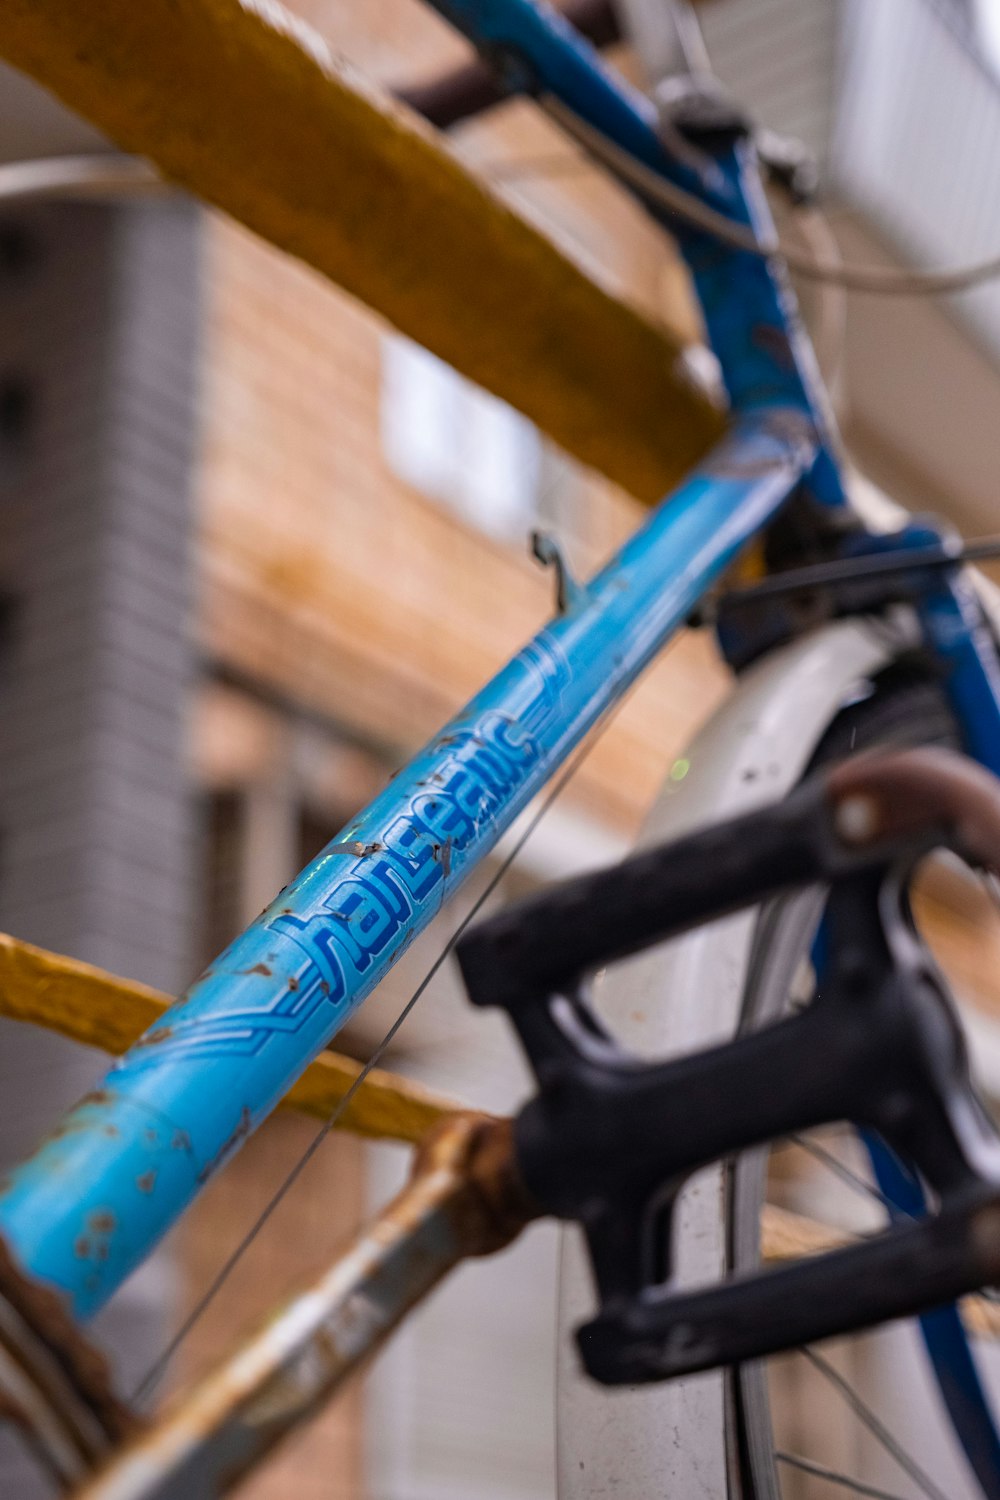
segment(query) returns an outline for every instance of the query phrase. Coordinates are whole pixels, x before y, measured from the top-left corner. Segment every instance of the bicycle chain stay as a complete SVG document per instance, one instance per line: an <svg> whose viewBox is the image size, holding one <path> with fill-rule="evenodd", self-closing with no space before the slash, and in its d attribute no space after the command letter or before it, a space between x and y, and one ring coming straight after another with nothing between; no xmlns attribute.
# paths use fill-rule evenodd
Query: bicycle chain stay
<svg viewBox="0 0 1000 1500"><path fill-rule="evenodd" d="M515 1122L516 1153L523 1181L545 1211L583 1224L600 1304L597 1317L577 1332L583 1363L591 1375L610 1385L657 1380L761 1356L942 1304L1000 1278L1000 1139L973 1091L962 1032L941 978L914 929L907 900L908 878L920 856L942 845L993 871L1000 867L1000 781L950 751L918 750L858 757L803 785L789 799L552 889L471 930L457 947L459 962L472 1002L508 1011L540 1087ZM869 1239L780 1268L685 1291L672 1280L669 1247L672 1216L683 1184L700 1166L834 1120L875 1131L924 1181L933 1208L920 1220L898 1221ZM828 952L819 993L800 1011L727 1044L669 1061L647 1062L627 1053L604 1028L588 1000L589 979L600 967L705 922L785 893L817 885L829 887L825 928Z"/></svg>

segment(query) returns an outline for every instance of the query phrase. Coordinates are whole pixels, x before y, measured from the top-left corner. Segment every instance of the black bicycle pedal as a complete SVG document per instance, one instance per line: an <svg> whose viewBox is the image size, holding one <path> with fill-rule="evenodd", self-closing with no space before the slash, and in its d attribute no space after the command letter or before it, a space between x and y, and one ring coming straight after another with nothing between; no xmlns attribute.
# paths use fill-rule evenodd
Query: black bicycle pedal
<svg viewBox="0 0 1000 1500"><path fill-rule="evenodd" d="M972 763L946 752L914 751L854 759L774 805L551 890L470 931L456 949L471 1000L507 1009L540 1086L514 1123L518 1163L526 1186L545 1210L584 1227L600 1305L598 1315L578 1333L584 1366L606 1384L656 1380L757 1357L936 1306L1000 1279L1000 1139L972 1089L962 1031L943 981L913 927L907 896L909 876L922 854L946 844L973 862L1000 866L1000 783ZM676 1199L691 1174L714 1161L835 1121L876 1133L920 1178L931 1204L925 1218L897 1223L863 1242L771 1270L733 1276L700 1291L679 1291L672 1280L670 1233ZM650 944L769 897L815 885L827 885L822 985L809 1005L731 1042L666 1062L648 1062L627 1054L599 1022L588 1001L588 983L595 969Z"/></svg>

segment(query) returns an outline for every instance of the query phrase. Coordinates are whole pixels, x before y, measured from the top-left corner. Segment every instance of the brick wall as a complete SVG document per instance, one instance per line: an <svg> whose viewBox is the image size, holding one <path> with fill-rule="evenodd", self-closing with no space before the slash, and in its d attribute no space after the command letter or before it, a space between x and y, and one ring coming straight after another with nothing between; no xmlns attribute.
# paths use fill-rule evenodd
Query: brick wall
<svg viewBox="0 0 1000 1500"><path fill-rule="evenodd" d="M0 652L4 696L0 732L0 922L6 932L171 990L189 975L193 846L185 741L194 659L189 631L190 515L198 335L198 214L188 203L117 208L66 205L7 212L0 223L0 488L4 636ZM0 1160L15 1162L103 1070L104 1058L51 1033L6 1021L0 1024ZM97 1325L128 1390L164 1340L172 1284L166 1263L154 1257ZM27 1499L39 1493L7 1448L7 1429L0 1439L0 1491Z"/></svg>

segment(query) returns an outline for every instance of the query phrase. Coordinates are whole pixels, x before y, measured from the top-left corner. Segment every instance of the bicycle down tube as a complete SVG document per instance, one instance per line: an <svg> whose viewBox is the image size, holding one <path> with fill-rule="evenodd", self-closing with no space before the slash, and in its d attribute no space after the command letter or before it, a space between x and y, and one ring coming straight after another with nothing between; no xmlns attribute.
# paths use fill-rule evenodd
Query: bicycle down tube
<svg viewBox="0 0 1000 1500"><path fill-rule="evenodd" d="M92 1314L151 1249L217 1167L267 1115L300 1072L324 1046L590 727L656 653L742 546L777 510L816 458L804 413L773 411L744 419L592 582L420 752L371 805L338 836L196 982L185 998L135 1044L12 1179L0 1201L0 1234L24 1270L64 1291L79 1316Z"/></svg>

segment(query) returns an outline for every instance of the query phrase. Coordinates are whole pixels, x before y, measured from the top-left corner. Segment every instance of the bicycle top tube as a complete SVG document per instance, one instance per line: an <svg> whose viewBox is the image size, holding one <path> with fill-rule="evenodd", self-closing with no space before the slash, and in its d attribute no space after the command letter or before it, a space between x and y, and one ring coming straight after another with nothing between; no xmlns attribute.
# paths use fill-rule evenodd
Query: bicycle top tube
<svg viewBox="0 0 1000 1500"><path fill-rule="evenodd" d="M816 451L807 420L795 411L747 416L588 586L501 671L215 962L177 1005L113 1066L98 1089L81 1101L37 1154L13 1174L0 1199L0 1234L24 1270L64 1291L79 1316L94 1312L149 1251L211 1175L267 1114L580 739L660 648L740 548L771 518L813 463Z"/></svg>

